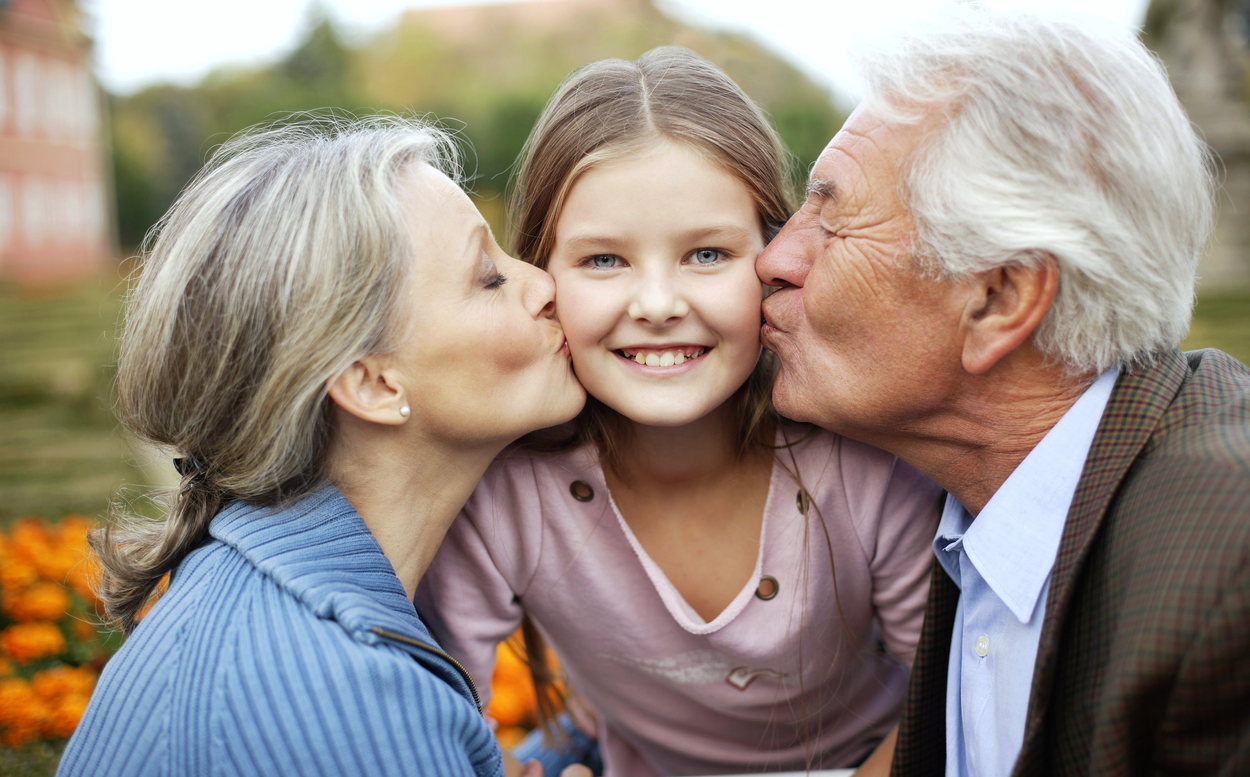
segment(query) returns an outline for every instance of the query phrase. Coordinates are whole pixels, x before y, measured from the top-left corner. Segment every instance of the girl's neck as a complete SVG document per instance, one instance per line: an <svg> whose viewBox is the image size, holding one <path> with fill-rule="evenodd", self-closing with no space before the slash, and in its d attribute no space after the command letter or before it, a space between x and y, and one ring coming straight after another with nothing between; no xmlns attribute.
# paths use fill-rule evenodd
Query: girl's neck
<svg viewBox="0 0 1250 777"><path fill-rule="evenodd" d="M616 467L605 466L610 479L626 487L645 483L647 487L664 486L688 488L706 482L720 481L730 472L743 465L733 409L728 402L709 414L691 423L677 427L660 427L629 423L617 450Z"/></svg>

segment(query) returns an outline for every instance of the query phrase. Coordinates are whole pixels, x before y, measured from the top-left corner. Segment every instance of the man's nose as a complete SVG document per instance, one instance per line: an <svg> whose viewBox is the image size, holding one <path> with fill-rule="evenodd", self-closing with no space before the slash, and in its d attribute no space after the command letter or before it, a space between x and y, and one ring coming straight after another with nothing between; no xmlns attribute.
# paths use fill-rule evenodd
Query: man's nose
<svg viewBox="0 0 1250 777"><path fill-rule="evenodd" d="M755 264L757 275L762 283L773 287L803 286L810 264L807 259L800 231L795 226L793 217L758 256Z"/></svg>

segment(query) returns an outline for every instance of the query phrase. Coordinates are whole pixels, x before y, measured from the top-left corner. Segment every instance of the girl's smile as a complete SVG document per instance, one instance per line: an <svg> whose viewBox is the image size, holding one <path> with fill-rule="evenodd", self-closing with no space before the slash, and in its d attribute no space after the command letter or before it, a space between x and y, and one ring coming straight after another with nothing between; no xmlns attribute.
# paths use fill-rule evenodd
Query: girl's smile
<svg viewBox="0 0 1250 777"><path fill-rule="evenodd" d="M639 365L651 368L663 368L667 369L682 365L688 362L693 362L707 354L708 347L696 345L685 345L683 346L636 347L618 349L616 351L618 355Z"/></svg>

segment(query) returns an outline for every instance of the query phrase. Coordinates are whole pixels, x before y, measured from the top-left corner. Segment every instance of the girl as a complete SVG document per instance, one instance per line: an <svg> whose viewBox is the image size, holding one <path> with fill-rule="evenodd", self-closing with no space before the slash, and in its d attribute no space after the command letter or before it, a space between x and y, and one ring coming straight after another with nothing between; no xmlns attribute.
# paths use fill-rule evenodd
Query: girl
<svg viewBox="0 0 1250 777"><path fill-rule="evenodd" d="M894 726L921 622L937 503L936 488L886 453L775 417L769 408L770 360L758 344L762 291L753 260L788 217L783 150L762 113L725 74L687 50L661 47L635 62L599 61L572 75L545 108L522 153L512 213L517 255L551 272L576 374L593 399L553 454L528 445L497 461L475 493L422 584L419 600L435 631L476 677L490 677L495 647L528 616L553 647L572 686L597 714L597 735L607 774L632 777L841 767L860 763Z"/></svg>

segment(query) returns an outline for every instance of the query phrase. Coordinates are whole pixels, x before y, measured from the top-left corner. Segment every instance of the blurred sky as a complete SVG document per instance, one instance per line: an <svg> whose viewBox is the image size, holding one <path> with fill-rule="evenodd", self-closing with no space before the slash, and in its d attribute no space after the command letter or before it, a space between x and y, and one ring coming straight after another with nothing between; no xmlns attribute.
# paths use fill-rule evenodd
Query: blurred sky
<svg viewBox="0 0 1250 777"><path fill-rule="evenodd" d="M158 80L189 84L220 64L260 64L289 50L299 38L312 3L318 3L351 35L366 35L393 22L405 8L467 4L453 0L215 0L211 3L182 0L81 0L95 42L98 74L108 89L126 94ZM661 6L678 17L712 26L750 32L844 98L855 96L856 89L848 55L854 45L873 39L901 20L936 14L955 0L657 0ZM1149 0L982 0L985 6L1024 8L1043 12L1092 17L1101 22L1136 30L1140 26Z"/></svg>

